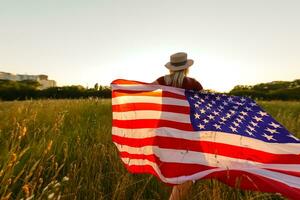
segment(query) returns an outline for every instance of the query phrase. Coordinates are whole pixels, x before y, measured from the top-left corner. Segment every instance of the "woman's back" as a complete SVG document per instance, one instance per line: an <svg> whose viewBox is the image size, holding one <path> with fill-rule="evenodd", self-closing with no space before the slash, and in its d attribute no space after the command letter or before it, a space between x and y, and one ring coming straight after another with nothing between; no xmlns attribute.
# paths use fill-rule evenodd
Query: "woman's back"
<svg viewBox="0 0 300 200"><path fill-rule="evenodd" d="M183 80L182 85L180 86L176 86L180 88L192 90L199 91L203 89L202 85L196 80L192 78L188 77L184 77ZM163 76L159 77L156 81L157 83L161 85L172 86L171 84L167 84L165 80L166 79L165 76ZM165 75L168 76L170 75Z"/></svg>

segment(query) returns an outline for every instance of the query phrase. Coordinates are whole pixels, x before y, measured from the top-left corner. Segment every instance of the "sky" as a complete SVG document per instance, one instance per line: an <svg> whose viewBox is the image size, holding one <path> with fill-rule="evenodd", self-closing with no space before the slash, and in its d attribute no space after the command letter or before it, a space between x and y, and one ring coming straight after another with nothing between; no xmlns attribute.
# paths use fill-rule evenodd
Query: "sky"
<svg viewBox="0 0 300 200"><path fill-rule="evenodd" d="M151 82L163 75L168 74L168 70L164 66L169 60L170 55L177 52L187 52L189 58L194 60L194 64L190 69L189 76L197 79L205 89L211 89L219 91L228 91L236 85L252 85L257 83L284 80L290 81L300 78L300 0L187 0L183 1L169 0L91 0L87 1L81 0L70 1L64 0L28 0L24 1L10 0L0 0L0 71L9 72L17 74L46 74L60 86L65 85L81 85L92 88L95 83L102 85L108 85L115 79L121 78L146 82Z"/></svg>

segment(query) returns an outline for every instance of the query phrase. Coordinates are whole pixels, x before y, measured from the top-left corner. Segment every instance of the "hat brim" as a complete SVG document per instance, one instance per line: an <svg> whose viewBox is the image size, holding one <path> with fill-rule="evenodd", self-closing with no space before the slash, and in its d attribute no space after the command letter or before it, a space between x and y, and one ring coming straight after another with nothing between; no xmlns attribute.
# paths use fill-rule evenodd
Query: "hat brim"
<svg viewBox="0 0 300 200"><path fill-rule="evenodd" d="M167 62L169 63L165 64L165 67L169 69L169 70L176 71L182 70L188 68L192 65L193 65L194 61L192 59L188 59L185 65L177 66L172 65L171 62Z"/></svg>

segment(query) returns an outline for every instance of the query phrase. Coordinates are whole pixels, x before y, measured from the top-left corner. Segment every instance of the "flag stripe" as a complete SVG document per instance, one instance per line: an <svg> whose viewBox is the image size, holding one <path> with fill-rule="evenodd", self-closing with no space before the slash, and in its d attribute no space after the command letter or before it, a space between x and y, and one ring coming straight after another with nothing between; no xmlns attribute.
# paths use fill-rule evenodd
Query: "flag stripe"
<svg viewBox="0 0 300 200"><path fill-rule="evenodd" d="M166 127L175 127L181 130L190 131L194 130L190 123L184 123L171 121L167 120L150 119L146 119L128 120L115 120L117 119L113 120L113 126L115 127L132 129L147 128Z"/></svg>
<svg viewBox="0 0 300 200"><path fill-rule="evenodd" d="M176 105L180 106L184 106L189 107L188 101L179 99L166 97L157 97L137 96L133 97L131 96L129 97L125 96L121 96L119 97L112 98L112 105L124 104L129 103L150 103L148 102L159 104Z"/></svg>
<svg viewBox="0 0 300 200"><path fill-rule="evenodd" d="M261 163L253 161L249 161L245 162L246 160L218 155L206 153L196 152L190 151L187 155L187 152L182 150L176 150L172 151L169 149L165 149L157 147L149 146L141 148L138 152L135 151L136 147L130 147L125 145L115 144L120 152L121 157L125 158L136 159L140 159L141 165L143 162L143 160L148 160L157 163L159 167L161 164L168 163L198 164L202 166L213 167L211 168L219 167L228 169L234 167L232 168L237 168L237 167L246 169L256 167L272 170L279 172L284 172L288 170L292 173L299 177L298 175L300 171L300 164L269 164ZM183 176L188 174L182 174Z"/></svg>
<svg viewBox="0 0 300 200"><path fill-rule="evenodd" d="M135 154L131 154L127 152L120 152L120 157L123 158L137 159L148 160L152 162L156 162L160 169L160 170L164 176L169 178L173 177L182 176L183 174L188 175L190 175L198 172L204 170L212 169L216 167L212 167L204 165L187 163L171 163L160 161L160 160L156 155L152 154L153 155ZM172 170L169 169L172 168Z"/></svg>
<svg viewBox="0 0 300 200"><path fill-rule="evenodd" d="M183 139L198 141L204 141L220 143L229 144L234 144L235 146L256 149L258 150L276 154L293 154L300 155L300 143L287 143L283 144L279 143L267 143L260 140L248 137L238 136L238 135L212 131L185 131L172 128L162 127L164 128L152 128L130 129L113 127L113 134L121 137L141 139L158 136Z"/></svg>
<svg viewBox="0 0 300 200"><path fill-rule="evenodd" d="M137 85L112 85L114 91L117 90L122 90L137 91L159 91L170 92L181 95L185 96L185 90L183 89L170 87L166 86L156 85L145 85L139 84L141 85L135 84Z"/></svg>
<svg viewBox="0 0 300 200"><path fill-rule="evenodd" d="M123 90L115 90L113 94L112 95L113 99L114 97L125 96L146 96L163 97L170 97L178 99L186 99L185 95L177 94L172 92L166 91L141 91Z"/></svg>
<svg viewBox="0 0 300 200"><path fill-rule="evenodd" d="M114 80L111 84L114 85L114 84L121 85L150 85L150 84L143 82L131 80L119 79Z"/></svg>
<svg viewBox="0 0 300 200"><path fill-rule="evenodd" d="M149 103L124 103L126 104L122 104L112 105L112 110L114 113L115 114L117 112L136 111L141 110L154 110L170 112L174 112L184 114L190 114L190 110L189 107L184 106L170 105L161 104Z"/></svg>
<svg viewBox="0 0 300 200"><path fill-rule="evenodd" d="M213 172L220 171L228 171L228 169L224 168L214 168L209 170L201 171L197 173L190 175L186 175L172 178L168 178L163 175L160 170L158 165L155 163L147 160L143 160L143 164L141 165L141 161L141 160L137 159L123 158L121 158L123 162L127 165L132 165L136 166L140 165L140 166L144 166L144 167L148 165L152 166L163 181L166 182L173 184L179 184L184 182L188 180L196 180L204 177ZM247 172L265 177L266 178L281 182L291 187L297 188L300 193L300 178L288 175L283 174L278 172L266 170L264 169L248 168L244 169L237 167L233 167L229 170L240 170L244 172Z"/></svg>
<svg viewBox="0 0 300 200"><path fill-rule="evenodd" d="M157 146L161 148L173 150L177 149L178 150L193 151L207 153L215 155L219 155L236 158L258 162L263 163L286 164L300 164L300 156L291 154L274 154L261 151L253 149L220 143L203 141L194 141L176 138L170 138L158 136L150 138L140 139L125 138L120 136L112 135L113 141L120 145L124 145L128 144L132 147Z"/></svg>
<svg viewBox="0 0 300 200"><path fill-rule="evenodd" d="M140 111L136 111L118 112L114 113L113 118L113 120L130 120L141 119L139 120L148 119L155 119L164 120L175 121L173 122L179 121L183 123L190 123L190 115L186 114L182 114L169 112L153 111L151 111L147 110L147 111L142 110Z"/></svg>
<svg viewBox="0 0 300 200"><path fill-rule="evenodd" d="M204 179L215 178L232 187L238 187L251 190L257 190L267 192L274 192L278 193L279 192L287 197L291 199L297 199L300 194L300 190L296 188L291 187L279 181L272 180L267 177L261 176L254 174L249 173L241 170L231 170L213 169L211 172L201 178ZM160 177L159 175L151 165L140 166L132 165L125 165L128 171L134 173L147 173L152 174L157 177L162 181L169 184L177 184L176 182L172 183ZM194 180L190 178L192 176L187 176L186 180ZM182 183L186 181L181 181ZM238 181L242 179L242 181ZM203 171L206 172L208 171Z"/></svg>
<svg viewBox="0 0 300 200"><path fill-rule="evenodd" d="M298 167L298 171L288 171L287 172L288 168L282 168L285 170L279 169L264 168L262 169L264 169L272 171L278 172L289 175L293 176L300 177L300 166L296 166Z"/></svg>

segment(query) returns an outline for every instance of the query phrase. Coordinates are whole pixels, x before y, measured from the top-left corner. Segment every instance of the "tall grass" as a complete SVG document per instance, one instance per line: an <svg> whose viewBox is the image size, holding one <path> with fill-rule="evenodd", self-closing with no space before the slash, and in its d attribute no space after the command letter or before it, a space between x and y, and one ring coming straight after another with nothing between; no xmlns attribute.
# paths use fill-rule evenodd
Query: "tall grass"
<svg viewBox="0 0 300 200"><path fill-rule="evenodd" d="M172 188L160 182L154 177L150 175L132 175L126 171L118 157L117 151L111 140L111 100L47 100L12 102L0 102L0 199L7 199L167 199ZM221 183L211 180L203 180L194 184L187 199L281 199L279 195L256 192L244 191L230 188ZM300 136L300 102L261 102L262 106L280 122L295 134Z"/></svg>

